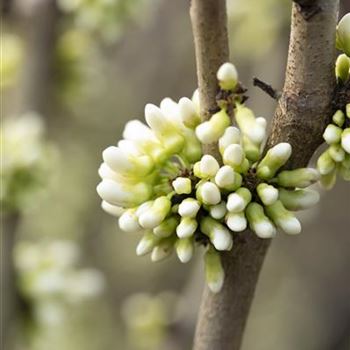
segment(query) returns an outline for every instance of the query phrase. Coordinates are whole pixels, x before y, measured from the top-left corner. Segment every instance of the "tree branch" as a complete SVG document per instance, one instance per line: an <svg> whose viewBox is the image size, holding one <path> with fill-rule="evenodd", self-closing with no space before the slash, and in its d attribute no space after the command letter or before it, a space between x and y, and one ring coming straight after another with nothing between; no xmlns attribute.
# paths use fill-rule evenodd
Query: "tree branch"
<svg viewBox="0 0 350 350"><path fill-rule="evenodd" d="M314 0L314 4L321 9L307 20L299 5L293 3L292 25L285 85L273 121L272 132L268 142L268 148L282 141L291 143L294 152L288 167L306 166L316 148L322 143L322 134L331 112L331 103L335 83L334 70L335 48L335 32L339 0ZM222 261L226 277L221 293L213 294L206 286L202 299L195 336L194 350L240 350L244 329L260 272L270 241L257 238L250 230L240 234L234 234L233 250L222 254ZM215 106L215 93L217 89L215 73L220 63L226 60L228 51L225 6L225 1L205 0L193 0L190 11L195 43L198 81L203 119L208 119L210 112ZM217 156L216 145L212 145L206 151Z"/></svg>
<svg viewBox="0 0 350 350"><path fill-rule="evenodd" d="M272 86L259 79L255 77L253 79L253 85L259 88L266 93L272 98L276 100L278 100L280 97L281 93L273 88Z"/></svg>

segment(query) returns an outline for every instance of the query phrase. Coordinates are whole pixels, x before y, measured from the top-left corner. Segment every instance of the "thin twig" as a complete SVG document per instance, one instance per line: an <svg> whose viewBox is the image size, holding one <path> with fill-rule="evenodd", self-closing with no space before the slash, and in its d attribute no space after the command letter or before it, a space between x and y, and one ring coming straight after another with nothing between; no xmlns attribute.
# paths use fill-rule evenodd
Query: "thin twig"
<svg viewBox="0 0 350 350"><path fill-rule="evenodd" d="M253 79L253 85L259 88L266 93L275 100L277 100L280 98L281 94L282 93L278 91L273 88L272 86L265 82L255 77Z"/></svg>

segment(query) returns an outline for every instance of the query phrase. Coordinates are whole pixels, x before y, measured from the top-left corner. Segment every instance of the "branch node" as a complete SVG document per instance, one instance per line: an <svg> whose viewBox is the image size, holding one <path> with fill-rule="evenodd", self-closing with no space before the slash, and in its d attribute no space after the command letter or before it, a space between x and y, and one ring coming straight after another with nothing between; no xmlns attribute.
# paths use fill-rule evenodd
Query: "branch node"
<svg viewBox="0 0 350 350"><path fill-rule="evenodd" d="M267 94L272 98L277 101L278 101L281 96L281 92L276 90L270 85L263 81L255 77L253 79L253 85L259 88Z"/></svg>

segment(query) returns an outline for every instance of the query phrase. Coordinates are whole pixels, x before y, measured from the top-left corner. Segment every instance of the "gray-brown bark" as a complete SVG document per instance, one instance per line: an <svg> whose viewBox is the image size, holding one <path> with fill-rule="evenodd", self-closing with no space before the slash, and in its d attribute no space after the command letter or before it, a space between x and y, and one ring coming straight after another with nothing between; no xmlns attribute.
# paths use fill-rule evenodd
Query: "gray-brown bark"
<svg viewBox="0 0 350 350"><path fill-rule="evenodd" d="M294 153L288 166L293 167L305 166L322 140L321 135L330 115L332 96L335 85L334 69L335 47L335 30L339 4L339 0L315 0L314 4L320 9L307 20L299 4L293 4L291 37L284 89L274 116L268 148L281 141L291 143ZM233 250L222 255L222 261L226 276L222 291L216 295L212 293L205 287L199 314L194 343L194 350L240 350L245 326L260 272L270 241L257 238L250 230L242 234L235 235ZM226 57L228 50L226 26L225 2L210 0L192 0L191 15L196 51L198 80L202 113L206 120L210 115L210 111L215 104L215 94L217 83L214 75L219 65ZM213 145L206 151L216 155L217 151ZM217 46L213 37L220 37ZM217 17L222 13L222 18Z"/></svg>

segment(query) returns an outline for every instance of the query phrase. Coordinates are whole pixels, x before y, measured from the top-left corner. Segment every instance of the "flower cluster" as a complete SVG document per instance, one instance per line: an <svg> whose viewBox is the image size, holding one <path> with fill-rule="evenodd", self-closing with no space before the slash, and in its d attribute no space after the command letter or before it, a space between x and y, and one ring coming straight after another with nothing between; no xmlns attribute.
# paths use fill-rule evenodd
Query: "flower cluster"
<svg viewBox="0 0 350 350"><path fill-rule="evenodd" d="M327 149L320 156L317 163L317 167L321 175L321 183L324 188L331 189L334 185L338 173L345 181L350 181L350 104L345 95L345 101L341 98L339 108L332 117L331 123L327 126L324 132L323 137L328 145ZM335 72L340 93L344 90L348 89L350 85L350 13L347 13L340 21L337 28L337 48L345 53L338 55L335 65Z"/></svg>
<svg viewBox="0 0 350 350"><path fill-rule="evenodd" d="M54 150L44 139L44 126L41 117L35 113L30 112L19 117L5 120L1 127L2 157L2 164L0 174L2 189L0 199L0 203L5 210L19 210L33 203L32 196L44 188L47 183L48 175L50 171L50 161L54 154Z"/></svg>
<svg viewBox="0 0 350 350"><path fill-rule="evenodd" d="M136 249L137 255L151 254L152 261L162 260L175 250L181 262L188 262L193 255L195 243L206 246L205 261L207 282L212 292L219 292L223 283L224 275L219 252L234 249L234 235L245 230L249 225L259 238L271 238L275 236L277 227L289 234L298 234L302 227L292 211L308 208L319 200L319 193L305 188L319 180L318 170L310 168L288 170L282 169L293 152L289 143L279 143L264 153L266 138L266 120L260 117L256 118L253 112L243 104L236 69L231 63L225 63L219 68L217 76L220 89L217 112L213 114L209 120L201 122L197 92L191 99L183 97L177 103L168 98L164 99L159 106L147 104L145 110L146 125L136 120L128 122L123 133L124 138L115 146L111 146L103 151L103 162L99 170L102 181L96 188L103 200L102 209L113 215L119 216L119 226L124 232L142 231L143 235ZM213 143L218 144L220 160L209 154L202 154L202 146ZM236 127L230 122L233 113Z"/></svg>
<svg viewBox="0 0 350 350"><path fill-rule="evenodd" d="M322 153L317 162L317 167L321 175L321 184L327 189L331 189L335 184L337 173L346 181L350 181L350 104L347 104L345 113L341 110L336 111L332 118L332 123L328 125L324 132L323 137L328 145L327 149Z"/></svg>
<svg viewBox="0 0 350 350"><path fill-rule="evenodd" d="M23 241L17 244L15 249L14 256L15 264L18 274L18 281L20 290L24 298L28 300L33 306L34 315L38 321L44 324L51 323L55 324L62 321L68 312L67 306L95 298L102 293L105 283L104 277L99 270L88 268L79 268L78 263L80 256L80 251L78 246L75 242L68 240L55 240L46 242L29 242Z"/></svg>

